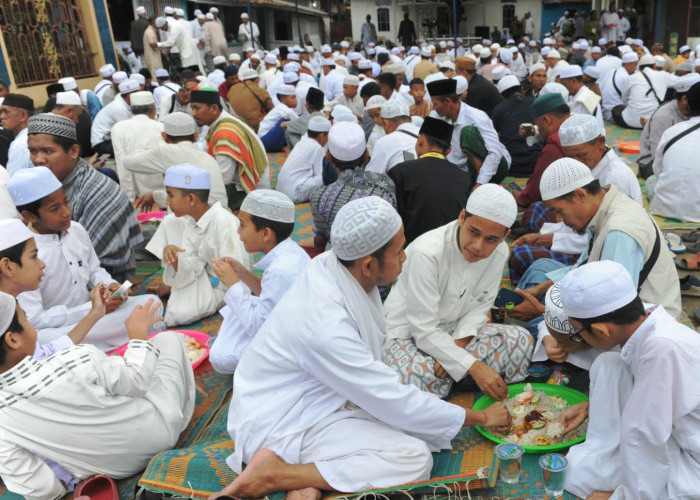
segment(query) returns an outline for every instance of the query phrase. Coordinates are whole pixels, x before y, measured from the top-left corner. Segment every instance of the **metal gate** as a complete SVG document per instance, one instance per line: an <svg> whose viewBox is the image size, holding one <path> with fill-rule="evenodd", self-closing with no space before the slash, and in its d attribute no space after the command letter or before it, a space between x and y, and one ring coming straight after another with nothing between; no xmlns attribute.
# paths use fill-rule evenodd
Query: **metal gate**
<svg viewBox="0 0 700 500"><path fill-rule="evenodd" d="M0 0L0 23L12 73L18 87L22 87L51 82L65 76L79 78L96 75L93 65L85 33L85 28L78 3L81 0Z"/></svg>

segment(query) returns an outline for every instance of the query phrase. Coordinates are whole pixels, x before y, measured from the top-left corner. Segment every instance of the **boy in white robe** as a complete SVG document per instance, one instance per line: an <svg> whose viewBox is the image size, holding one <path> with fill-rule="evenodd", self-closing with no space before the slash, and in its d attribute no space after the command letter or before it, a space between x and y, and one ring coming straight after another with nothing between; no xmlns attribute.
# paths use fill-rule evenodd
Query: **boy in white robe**
<svg viewBox="0 0 700 500"><path fill-rule="evenodd" d="M165 217L146 249L161 259L164 267L163 281L171 290L164 321L168 327L187 324L213 314L222 307L226 287L216 278L213 268L213 259L230 255L249 269L249 256L245 251L237 233L239 219L217 202L210 206L208 200L211 184L210 175L207 171L190 164L171 166L166 172L164 182L167 194L167 203L173 214Z"/></svg>
<svg viewBox="0 0 700 500"><path fill-rule="evenodd" d="M143 306L137 306L127 320L130 341L124 357L108 356L92 345L80 345L65 349L41 360L35 359L36 331L12 296L0 292L0 477L9 491L31 500L62 498L78 480L98 474L105 474L116 479L128 477L143 469L154 454L173 447L190 420L195 405L195 387L193 374L182 335L167 331L148 341L148 331L158 319L156 315L159 305L150 300Z"/></svg>
<svg viewBox="0 0 700 500"><path fill-rule="evenodd" d="M103 288L111 296L106 305L107 314L92 327L84 341L106 351L124 344L128 339L124 322L136 306L144 304L155 296L143 295L129 298L127 294L115 293L121 286L101 266L88 234L81 224L71 220L71 210L61 183L47 167L37 167L19 172L8 181L8 188L18 210L31 227L38 250L38 256L46 265L45 273L38 287L23 292L16 297L29 319L39 331L38 338L42 345L64 336L74 328L92 309L91 291L96 287ZM163 330L165 326L162 322L155 324L155 331Z"/></svg>
<svg viewBox="0 0 700 500"><path fill-rule="evenodd" d="M507 383L519 382L526 379L534 342L528 331L521 327L488 323L488 313L495 301L509 249L505 241L517 216L517 206L512 195L496 184L484 184L473 191L456 221L423 234L408 246L406 269L392 289L384 304L389 342L384 354L384 361L399 373L405 383L412 383L425 390L446 398L455 381L460 381L469 375L480 389L495 399L503 400L508 394Z"/></svg>
<svg viewBox="0 0 700 500"><path fill-rule="evenodd" d="M660 305L646 312L631 276L623 265L613 261L595 261L573 270L562 280L561 292L564 311L577 332L571 335L572 340L582 340L603 351L620 346L621 352L606 352L597 357L591 369L590 401L576 405L563 412L560 418L566 429L571 429L588 416L589 422L586 441L571 448L567 456L569 462L564 488L580 497L622 500L656 500L697 498L700 473L700 392L696 389L700 375L700 336L693 330L679 323Z"/></svg>
<svg viewBox="0 0 700 500"><path fill-rule="evenodd" d="M291 85L283 84L276 89L276 94L279 101L272 110L265 115L258 128L258 135L268 153L282 150L286 145L285 131L287 121L294 120L299 117L295 110L297 106L297 99L295 87Z"/></svg>
<svg viewBox="0 0 700 500"><path fill-rule="evenodd" d="M272 190L258 189L245 196L238 215L240 222L238 233L248 254L262 252L265 256L253 267L264 270L262 280L245 268L241 263L230 257L214 258L214 271L220 280L228 289L224 298L226 305L220 312L224 318L222 325L210 351L209 358L215 370L225 374L232 374L246 349L270 313L310 260L308 254L290 238L294 228L295 206L286 195Z"/></svg>
<svg viewBox="0 0 700 500"><path fill-rule="evenodd" d="M278 178L276 189L291 198L294 203L301 203L308 202L314 191L323 186L323 161L326 151L325 147L328 141L328 135L331 125L330 121L321 116L314 116L309 120L307 132L294 147L282 166Z"/></svg>
<svg viewBox="0 0 700 500"><path fill-rule="evenodd" d="M251 343L235 372L233 397L229 411L229 431L237 446L227 462L240 476L210 499L225 495L259 498L270 492L288 490L288 498L320 499L322 489L351 492L428 479L432 465L431 450L450 449L450 442L462 426L481 421L488 427L508 427L511 419L500 402L483 411L466 410L401 383L395 373L381 362L384 321L377 285L389 285L397 278L405 257L401 218L389 203L373 195L348 202L339 211L331 229L332 250L312 260L277 305Z"/></svg>

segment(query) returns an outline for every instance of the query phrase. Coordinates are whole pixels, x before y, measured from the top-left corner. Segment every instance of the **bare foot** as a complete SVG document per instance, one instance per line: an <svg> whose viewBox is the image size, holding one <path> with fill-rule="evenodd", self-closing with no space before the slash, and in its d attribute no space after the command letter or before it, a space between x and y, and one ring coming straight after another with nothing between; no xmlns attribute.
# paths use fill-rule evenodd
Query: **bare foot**
<svg viewBox="0 0 700 500"><path fill-rule="evenodd" d="M271 492L276 491L274 483L276 476L275 471L280 467L285 465L283 461L269 449L262 449L255 453L251 460L239 476L229 485L217 493L210 496L208 500L214 500L220 496L225 495L240 497L256 498L260 498Z"/></svg>
<svg viewBox="0 0 700 500"><path fill-rule="evenodd" d="M299 490L295 490L287 492L286 500L320 500L322 493L319 489L313 487L310 487Z"/></svg>

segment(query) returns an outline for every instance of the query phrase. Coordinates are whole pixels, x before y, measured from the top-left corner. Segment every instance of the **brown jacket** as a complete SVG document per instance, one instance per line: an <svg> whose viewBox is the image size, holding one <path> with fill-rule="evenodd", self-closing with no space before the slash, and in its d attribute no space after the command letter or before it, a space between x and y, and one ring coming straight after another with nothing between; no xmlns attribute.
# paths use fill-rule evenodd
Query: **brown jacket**
<svg viewBox="0 0 700 500"><path fill-rule="evenodd" d="M256 132L266 113L275 106L268 92L250 81L245 81L232 86L228 93L227 98L232 108L239 117Z"/></svg>

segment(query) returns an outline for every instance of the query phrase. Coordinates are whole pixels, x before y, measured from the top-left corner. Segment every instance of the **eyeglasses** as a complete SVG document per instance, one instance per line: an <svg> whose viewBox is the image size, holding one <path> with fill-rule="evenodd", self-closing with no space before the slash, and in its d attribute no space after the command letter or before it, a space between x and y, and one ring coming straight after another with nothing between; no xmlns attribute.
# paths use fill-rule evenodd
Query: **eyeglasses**
<svg viewBox="0 0 700 500"><path fill-rule="evenodd" d="M581 332L585 330L588 327L584 327L568 335L568 339L573 341L574 342L579 343L584 341L583 337L581 336Z"/></svg>

